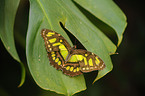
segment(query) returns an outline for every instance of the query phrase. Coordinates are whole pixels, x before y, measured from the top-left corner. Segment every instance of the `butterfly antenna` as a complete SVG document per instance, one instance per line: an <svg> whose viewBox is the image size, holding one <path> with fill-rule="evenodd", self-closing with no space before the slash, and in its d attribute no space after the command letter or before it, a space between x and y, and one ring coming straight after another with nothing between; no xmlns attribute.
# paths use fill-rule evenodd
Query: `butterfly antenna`
<svg viewBox="0 0 145 96"><path fill-rule="evenodd" d="M109 55L116 55L120 53L117 52L115 53L109 53Z"/></svg>

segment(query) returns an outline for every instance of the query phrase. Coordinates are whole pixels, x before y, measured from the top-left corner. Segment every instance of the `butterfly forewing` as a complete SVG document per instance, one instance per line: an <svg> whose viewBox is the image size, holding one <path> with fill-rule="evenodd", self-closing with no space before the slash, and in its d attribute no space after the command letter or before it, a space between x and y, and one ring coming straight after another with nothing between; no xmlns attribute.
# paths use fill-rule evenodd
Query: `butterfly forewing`
<svg viewBox="0 0 145 96"><path fill-rule="evenodd" d="M69 44L61 35L54 31L46 29L43 29L41 32L41 36L43 37L45 44L45 45L47 52L48 58L49 56L50 64L52 65L57 69L62 69L63 63L64 65L64 60L66 56L66 54L67 56L71 47Z"/></svg>
<svg viewBox="0 0 145 96"><path fill-rule="evenodd" d="M56 51L60 51L61 49L60 50L59 46L64 46L62 50L66 50L68 51L72 48L71 47L69 44L61 35L54 31L46 29L43 29L41 32L41 36L43 37L45 44L45 46L48 52ZM65 46L65 49L64 48Z"/></svg>
<svg viewBox="0 0 145 96"><path fill-rule="evenodd" d="M43 37L45 44L45 45L47 52L48 57L50 61L50 64L57 69L61 69L62 70L64 74L71 76L74 76L82 74L82 71L81 73L80 68L78 62L71 62L73 63L65 62L65 61L71 49L71 47L67 41L59 34L58 33L47 29L43 29L41 32L41 36Z"/></svg>

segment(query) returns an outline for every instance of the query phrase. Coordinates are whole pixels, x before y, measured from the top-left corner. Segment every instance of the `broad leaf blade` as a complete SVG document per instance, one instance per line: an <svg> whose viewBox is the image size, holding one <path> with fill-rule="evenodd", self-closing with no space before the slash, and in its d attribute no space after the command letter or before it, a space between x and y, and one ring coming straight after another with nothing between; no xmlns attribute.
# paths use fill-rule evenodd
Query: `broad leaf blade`
<svg viewBox="0 0 145 96"><path fill-rule="evenodd" d="M14 1L4 0L6 1L2 1L1 4L1 11L0 15L1 13L0 17L1 16L0 20L1 18L0 27L0 36L3 43L8 52L12 55L13 58L19 62L20 62L20 60L16 51L15 45L14 43L14 39L13 30L15 17L19 2L19 0L15 0L15 3Z"/></svg>
<svg viewBox="0 0 145 96"><path fill-rule="evenodd" d="M42 29L45 28L50 29L59 33L72 45L71 41L70 40L67 35L61 27L59 23L62 22L62 23L68 30L70 32L84 45L87 50L92 52L98 55L105 62L106 66L105 70L99 71L99 73L97 79L100 78L112 70L112 63L109 54L109 52L115 52L116 48L116 46L95 26L84 16L71 0L36 0L30 0L30 9L29 26L27 36L26 54L29 68L32 75L37 84L44 89L67 95L71 95L77 92L79 92L86 89L85 83L83 75L75 77L70 77L63 74L62 73L62 72L57 70L51 66L50 66L45 47L44 46L44 42L40 34Z"/></svg>
<svg viewBox="0 0 145 96"><path fill-rule="evenodd" d="M119 46L122 40L123 36L122 36L127 24L126 22L126 18L124 14L113 1L109 0L75 0L75 2L76 2L88 11L90 12L95 16L110 26L114 29L118 37L118 46ZM94 82L99 79L112 70L113 67L112 64L107 65L106 63L107 67L105 70L99 71L99 72L95 80L94 81ZM113 53L115 53L116 49L114 45L109 42L104 38L101 39L103 40L105 45L108 50L108 52ZM106 57L108 61L111 61L111 59L107 57ZM100 37L102 37L101 35ZM103 52L102 54L104 54Z"/></svg>
<svg viewBox="0 0 145 96"><path fill-rule="evenodd" d="M17 53L14 42L14 37L13 32L15 17L18 7L20 1L18 0L2 0L0 4L0 37L5 47L12 57L19 62L21 66L22 74L21 81L19 87L24 83L25 77L25 70L24 66L21 62Z"/></svg>
<svg viewBox="0 0 145 96"><path fill-rule="evenodd" d="M127 24L126 21L126 16L124 14L116 4L111 0L75 0L75 2L76 2L82 6L84 8L90 12L95 16L110 26L115 30L118 37L118 46L119 46L121 42L123 37L123 33L125 29Z"/></svg>

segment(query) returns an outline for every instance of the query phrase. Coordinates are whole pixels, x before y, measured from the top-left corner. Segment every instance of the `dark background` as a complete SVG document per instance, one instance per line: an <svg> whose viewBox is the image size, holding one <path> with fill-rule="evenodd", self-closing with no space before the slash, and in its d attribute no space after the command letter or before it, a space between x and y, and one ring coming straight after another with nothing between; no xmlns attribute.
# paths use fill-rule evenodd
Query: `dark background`
<svg viewBox="0 0 145 96"><path fill-rule="evenodd" d="M94 84L93 85L91 84L94 78L93 79L87 78L86 79L88 89L82 92L75 94L78 96L140 96L144 94L145 86L145 63L144 61L145 53L144 49L145 45L145 25L144 2L139 1L135 0L114 0L114 1L122 10L125 14L126 14L127 18L128 25L124 33L124 37L122 42L117 51L120 54L111 56L114 67L112 71ZM20 64L12 58L9 54L5 49L1 41L0 42L1 67L0 68L0 96L47 96L53 96L58 95L54 92L46 91L38 87L32 78L30 74L26 63L25 52L25 39L27 30L28 18L29 6L29 2L26 0L21 0L21 1L16 17L15 30L15 34L16 45L19 55L21 58L22 62L24 62L26 69L26 80L23 86L20 88L17 87L20 81L21 75L21 73ZM90 76L94 73L89 73ZM18 32L22 31L21 34Z"/></svg>

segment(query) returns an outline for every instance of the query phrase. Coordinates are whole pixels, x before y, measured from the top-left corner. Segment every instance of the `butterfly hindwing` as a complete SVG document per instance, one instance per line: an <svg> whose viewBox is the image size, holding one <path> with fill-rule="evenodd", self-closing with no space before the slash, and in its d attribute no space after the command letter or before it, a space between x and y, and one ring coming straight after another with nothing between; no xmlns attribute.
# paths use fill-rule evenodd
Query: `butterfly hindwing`
<svg viewBox="0 0 145 96"><path fill-rule="evenodd" d="M64 74L71 76L76 76L82 74L81 69L80 71L80 66L78 62L67 62L66 64L64 60L63 62L63 59L59 52L54 53L56 52L48 52L48 56L50 61L50 64L57 69L61 69L62 70ZM65 66L63 66L64 63ZM54 55L55 54L57 55Z"/></svg>
<svg viewBox="0 0 145 96"><path fill-rule="evenodd" d="M70 60L68 60L68 62L72 60L71 59L73 56L76 56L77 60L79 61L80 69L82 72L90 72L96 70L101 70L105 68L105 65L101 58L100 58L95 54L91 52L81 49L74 49L70 55L71 56Z"/></svg>
<svg viewBox="0 0 145 96"><path fill-rule="evenodd" d="M48 54L47 52L49 60L51 65L57 69L62 69L63 63L64 65L64 61L62 57L62 55L61 57L58 51L53 52L55 51L51 52L48 52Z"/></svg>
<svg viewBox="0 0 145 96"><path fill-rule="evenodd" d="M81 69L80 71L80 66L78 62L67 62L63 68L62 70L64 74L74 77L73 76L81 75L82 73Z"/></svg>

